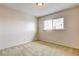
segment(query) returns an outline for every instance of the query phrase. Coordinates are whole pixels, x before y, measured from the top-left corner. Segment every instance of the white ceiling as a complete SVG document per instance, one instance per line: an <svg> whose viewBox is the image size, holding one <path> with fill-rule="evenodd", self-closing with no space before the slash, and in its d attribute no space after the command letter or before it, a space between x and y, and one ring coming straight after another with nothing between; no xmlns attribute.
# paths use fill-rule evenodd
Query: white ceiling
<svg viewBox="0 0 79 59"><path fill-rule="evenodd" d="M79 5L79 4L75 3L46 3L45 6L41 7L38 7L34 4L36 3L10 3L6 4L1 4L7 6L8 6L8 7L16 9L22 11L26 13L28 13L32 15L37 17L46 15L52 13L65 9L73 7Z"/></svg>

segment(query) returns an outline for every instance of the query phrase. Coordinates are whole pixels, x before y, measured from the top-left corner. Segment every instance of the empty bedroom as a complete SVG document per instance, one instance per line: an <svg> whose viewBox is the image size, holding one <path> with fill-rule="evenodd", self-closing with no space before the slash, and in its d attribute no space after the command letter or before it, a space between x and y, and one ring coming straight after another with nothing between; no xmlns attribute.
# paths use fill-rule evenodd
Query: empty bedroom
<svg viewBox="0 0 79 59"><path fill-rule="evenodd" d="M79 3L0 3L0 56L79 56Z"/></svg>

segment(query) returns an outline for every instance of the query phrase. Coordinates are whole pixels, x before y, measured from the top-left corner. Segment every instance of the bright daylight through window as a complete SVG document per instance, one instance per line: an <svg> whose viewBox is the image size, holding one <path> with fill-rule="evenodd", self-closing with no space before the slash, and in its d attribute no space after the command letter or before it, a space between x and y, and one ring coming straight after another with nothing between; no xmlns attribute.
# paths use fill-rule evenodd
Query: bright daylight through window
<svg viewBox="0 0 79 59"><path fill-rule="evenodd" d="M60 30L64 29L64 18L56 18L58 19L53 19L45 20L44 23L44 30Z"/></svg>

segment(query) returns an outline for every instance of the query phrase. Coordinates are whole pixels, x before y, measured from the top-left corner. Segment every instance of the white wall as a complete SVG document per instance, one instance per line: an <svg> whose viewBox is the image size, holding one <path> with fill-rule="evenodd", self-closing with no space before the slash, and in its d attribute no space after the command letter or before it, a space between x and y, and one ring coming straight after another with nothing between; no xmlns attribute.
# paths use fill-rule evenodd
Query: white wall
<svg viewBox="0 0 79 59"><path fill-rule="evenodd" d="M46 16L42 17L39 18L39 24L38 22L39 26L39 32L38 36L39 40L40 40L53 43L62 45L70 47L79 49L79 6L77 7L71 8L66 10L60 11ZM43 28L43 22L46 20L57 18L59 18L60 17L64 17L64 28L66 29L62 30L57 30L59 31L55 30L49 31L45 31L43 30L44 26Z"/></svg>
<svg viewBox="0 0 79 59"><path fill-rule="evenodd" d="M0 49L2 49L14 46L28 42L32 41L34 39L36 32L36 18L30 15L22 13L22 12L12 9L2 6L0 6Z"/></svg>

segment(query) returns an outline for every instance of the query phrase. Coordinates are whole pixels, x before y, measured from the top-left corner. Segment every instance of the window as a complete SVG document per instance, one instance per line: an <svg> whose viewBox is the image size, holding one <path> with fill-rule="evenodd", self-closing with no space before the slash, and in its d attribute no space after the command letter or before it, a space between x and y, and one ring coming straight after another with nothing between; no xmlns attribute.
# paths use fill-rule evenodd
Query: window
<svg viewBox="0 0 79 59"><path fill-rule="evenodd" d="M59 30L64 29L64 18L56 18L58 19L53 19L45 20L44 23L44 30Z"/></svg>
<svg viewBox="0 0 79 59"><path fill-rule="evenodd" d="M53 26L52 19L48 20L45 20L44 23L44 30L52 30L53 29L52 26Z"/></svg>
<svg viewBox="0 0 79 59"><path fill-rule="evenodd" d="M53 29L61 29L59 30L64 29L64 18L56 18L58 19L53 19Z"/></svg>

